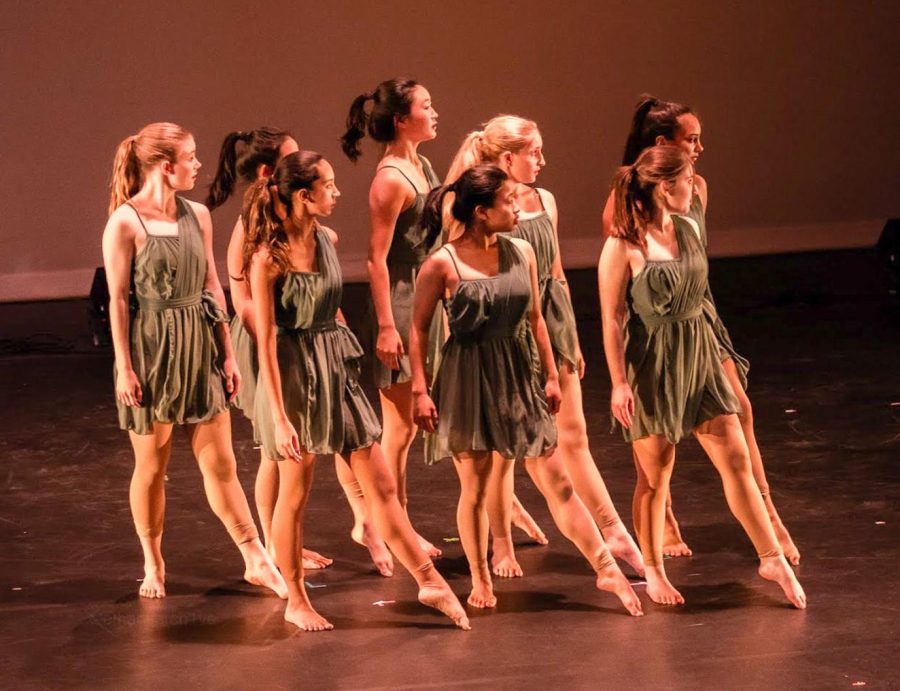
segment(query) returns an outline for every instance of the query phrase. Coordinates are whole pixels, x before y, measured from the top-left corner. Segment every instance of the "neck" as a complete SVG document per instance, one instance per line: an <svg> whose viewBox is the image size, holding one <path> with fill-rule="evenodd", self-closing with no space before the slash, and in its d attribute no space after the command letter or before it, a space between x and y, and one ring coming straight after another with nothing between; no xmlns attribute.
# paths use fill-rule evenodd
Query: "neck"
<svg viewBox="0 0 900 691"><path fill-rule="evenodd" d="M673 230L674 226L672 215L667 208L657 209L652 222L648 226L647 230L655 230L664 234L668 233Z"/></svg>
<svg viewBox="0 0 900 691"><path fill-rule="evenodd" d="M485 227L481 224L476 223L466 228L465 236L468 241L480 249L487 250L497 242L497 238L496 234L489 234L485 231Z"/></svg>
<svg viewBox="0 0 900 691"><path fill-rule="evenodd" d="M407 160L414 163L418 163L417 152L417 148L420 142L414 142L407 139L396 139L386 145L384 154Z"/></svg>
<svg viewBox="0 0 900 691"><path fill-rule="evenodd" d="M151 174L146 179L144 184L139 192L136 196L141 198L144 204L166 216L175 216L175 190L166 183L161 175L155 175Z"/></svg>
<svg viewBox="0 0 900 691"><path fill-rule="evenodd" d="M300 241L309 241L313 235L316 227L316 217L308 214L303 214L299 219L292 216L285 221L285 228L286 234L290 237Z"/></svg>

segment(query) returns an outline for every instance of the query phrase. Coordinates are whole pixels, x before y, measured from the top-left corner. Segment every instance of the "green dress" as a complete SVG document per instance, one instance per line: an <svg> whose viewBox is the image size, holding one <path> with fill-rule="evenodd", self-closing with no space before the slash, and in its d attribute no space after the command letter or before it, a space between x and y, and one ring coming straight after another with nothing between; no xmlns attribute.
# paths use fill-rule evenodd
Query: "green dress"
<svg viewBox="0 0 900 691"><path fill-rule="evenodd" d="M400 335L404 349L404 355L399 358L399 371L389 368L375 356L375 345L377 341L378 325L374 304L370 301L368 318L375 385L380 389L388 388L394 384L412 381L409 357L409 334L411 329L416 277L427 256L440 245L440 235L431 246L427 244L427 230L420 223L427 195L418 191L415 185L397 166L383 166L397 169L407 180L416 192L414 203L398 215L386 260L389 276L390 302L395 326ZM438 310L430 331L426 368L430 375L434 367L434 359L443 342L442 321ZM419 156L430 189L440 186L440 182L427 159Z"/></svg>
<svg viewBox="0 0 900 691"><path fill-rule="evenodd" d="M633 441L652 434L665 436L673 445L703 422L719 415L739 412L739 405L721 363L718 340L703 307L708 290L708 264L702 241L686 219L674 215L674 227L679 248L679 258L672 260L648 261L638 275L629 281L626 297L628 316L625 326L625 353L626 375L634 395L635 409L632 427L623 431L626 440Z"/></svg>
<svg viewBox="0 0 900 691"><path fill-rule="evenodd" d="M353 333L335 318L342 298L342 275L335 250L326 231L316 228L318 272L290 272L280 278L275 287L275 319L277 330L277 358L285 410L298 435L301 448L306 452L318 454L346 453L371 446L381 437L381 427L375 412L358 382L363 351ZM282 460L276 449L273 411L264 386L259 385L256 392L254 420L267 457Z"/></svg>
<svg viewBox="0 0 900 691"><path fill-rule="evenodd" d="M545 208L539 214L520 220L511 235L526 240L534 249L536 260L542 312L547 327L558 369L564 362L569 364L573 369L577 369L578 338L574 312L569 295L564 285L552 275L553 264L559 252L552 222Z"/></svg>
<svg viewBox="0 0 900 691"><path fill-rule="evenodd" d="M241 384L234 403L243 413L247 418L253 421L255 406L255 397L258 380L258 362L256 345L255 341L238 316L234 316L230 323L231 337L236 360L241 377Z"/></svg>
<svg viewBox="0 0 900 691"><path fill-rule="evenodd" d="M732 359L734 363L743 388L747 389L748 383L749 361L736 352L729 334L717 311L710 289L708 286L704 304L704 313L711 324L716 335L719 345L719 356L722 361ZM690 211L686 216L694 220L697 224L704 250L708 243L705 221L705 213L700 196L695 194L692 200Z"/></svg>
<svg viewBox="0 0 900 691"><path fill-rule="evenodd" d="M142 389L142 403L138 409L117 402L119 427L142 435L153 434L153 422L180 424L206 422L228 407L217 343L213 329L216 322L228 320L212 294L203 288L207 273L207 264L202 232L197 219L188 202L176 196L177 235L167 236L150 234L136 209L138 218L147 235L146 245L135 256L132 267L135 293L138 307L130 321L130 344L132 365Z"/></svg>
<svg viewBox="0 0 900 691"><path fill-rule="evenodd" d="M521 332L529 327L527 315L532 297L528 262L510 239L498 236L499 270L497 276L467 280L460 278L457 288L445 304L450 334L442 350L440 364L431 393L439 418L436 432L425 446L431 462L465 452L494 451L506 458L524 459L541 456L556 445L557 432L537 375L533 369L529 345ZM456 260L448 246L447 251L456 267Z"/></svg>

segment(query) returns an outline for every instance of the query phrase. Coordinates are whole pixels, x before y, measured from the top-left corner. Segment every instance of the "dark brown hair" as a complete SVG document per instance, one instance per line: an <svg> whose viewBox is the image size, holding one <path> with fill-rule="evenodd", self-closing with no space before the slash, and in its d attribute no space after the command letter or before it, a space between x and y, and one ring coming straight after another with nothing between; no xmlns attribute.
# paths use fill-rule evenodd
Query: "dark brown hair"
<svg viewBox="0 0 900 691"><path fill-rule="evenodd" d="M274 168L279 158L280 149L285 140L292 136L288 131L276 128L263 126L253 130L231 132L225 137L221 149L215 177L209 188L205 203L211 210L221 206L232 194L238 177L250 183L255 182L259 165L267 165Z"/></svg>
<svg viewBox="0 0 900 691"><path fill-rule="evenodd" d="M678 117L687 114L695 114L689 106L674 102L663 101L644 93L636 106L632 121L632 125L626 142L622 165L625 166L633 164L643 150L656 144L656 137L661 136L667 141L673 141L680 128Z"/></svg>
<svg viewBox="0 0 900 691"><path fill-rule="evenodd" d="M422 225L427 228L426 244L430 247L443 227L442 212L445 195L451 192L455 194L450 210L453 218L467 226L471 223L476 207L491 208L494 204L498 192L508 178L507 174L494 164L481 164L465 170L453 183L435 188L428 194L422 216Z"/></svg>
<svg viewBox="0 0 900 691"><path fill-rule="evenodd" d="M383 143L393 141L396 137L395 119L409 116L412 105L412 92L419 84L415 80L404 78L394 78L380 83L374 91L362 94L353 100L346 122L346 131L341 140L342 150L354 163L361 156L361 150L359 144L367 132L373 140ZM365 105L370 99L373 103L370 113L366 113Z"/></svg>

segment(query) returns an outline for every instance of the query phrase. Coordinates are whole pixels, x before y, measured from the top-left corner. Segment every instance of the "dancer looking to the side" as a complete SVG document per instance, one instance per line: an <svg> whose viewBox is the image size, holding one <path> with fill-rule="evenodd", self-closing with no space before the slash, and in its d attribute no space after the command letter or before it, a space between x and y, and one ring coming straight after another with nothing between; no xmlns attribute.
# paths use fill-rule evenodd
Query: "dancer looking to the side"
<svg viewBox="0 0 900 691"><path fill-rule="evenodd" d="M244 579L286 596L286 587L260 540L236 472L227 399L238 393L240 383L224 311L224 295L214 266L211 218L207 208L177 195L194 188L200 165L193 136L175 123L153 123L122 141L117 150L112 176L109 218L102 237L103 255L110 296L110 321L115 357L115 388L120 428L128 431L136 460L128 497L144 557L144 577L138 593L147 598L165 598L165 564L161 550L165 509L165 476L170 457L174 425L184 426L202 474L207 500L241 552L245 565ZM137 311L129 315L129 290L133 280Z"/></svg>
<svg viewBox="0 0 900 691"><path fill-rule="evenodd" d="M277 563L287 582L288 602L284 619L309 632L331 629L332 625L314 610L305 592L302 563L298 557L303 541L303 516L311 485L315 459L320 454L340 453L350 464L363 489L367 507L385 541L419 585L418 601L442 612L462 629L470 628L464 610L420 544L397 498L396 485L377 442L382 430L375 413L358 382L362 349L344 322L339 307L342 294L342 276L334 246L336 235L318 222L331 214L340 194L331 165L318 153L302 151L285 156L277 165L272 178L258 181L247 191L242 216L245 221L244 274L249 276L253 297L261 382L256 394L255 420L267 456L278 463L279 487L272 527Z"/></svg>
<svg viewBox="0 0 900 691"><path fill-rule="evenodd" d="M596 573L597 588L615 593L632 616L642 614L640 601L621 572L584 504L575 492L563 462L555 455L556 431L553 418L561 399L556 366L548 333L540 309L535 254L526 241L500 235L514 230L518 213L515 201L516 184L498 167L487 164L468 169L455 182L431 191L422 220L432 235L442 231L442 205L447 193L454 193L452 216L464 226L464 232L426 260L418 277L410 347L416 422L426 431L437 435L438 456L453 458L461 488L457 514L459 533L473 579L468 604L483 608L497 605L487 557L488 523L484 500L493 465L500 464L502 476L516 459L524 459L526 469L545 498L559 530L577 546ZM440 365L429 397L425 367L428 334L434 310L443 297L451 333L442 350ZM543 391L533 364L531 348L520 332L527 327L532 330L546 381Z"/></svg>
<svg viewBox="0 0 900 691"><path fill-rule="evenodd" d="M406 473L408 452L415 437L408 342L417 272L428 255L439 243L439 237L427 243L420 219L427 193L440 183L429 161L417 151L420 144L436 138L438 116L427 88L410 79L395 78L382 82L370 93L361 94L352 103L347 120L347 130L342 139L343 151L355 163L361 155L360 143L366 134L384 146L369 192L370 227L368 265L372 301L370 318L375 350L373 361L376 385L379 390L384 428L383 451L397 480L400 502L408 510ZM431 557L441 556L441 550L419 535L420 542ZM432 328L439 330L442 321L436 319ZM440 346L436 333L434 348Z"/></svg>
<svg viewBox="0 0 900 691"><path fill-rule="evenodd" d="M719 355L728 378L740 405L739 419L748 445L754 477L765 502L767 511L786 557L791 564L799 565L800 553L774 505L761 454L755 435L752 407L746 392L749 363L736 352L728 332L716 310L712 295L708 291L704 308L712 324L719 344ZM643 96L637 105L624 151L623 165L632 165L642 150L657 144L676 145L686 152L694 166L704 149L701 141L701 123L696 114L687 106L678 103L662 101L651 96ZM691 551L683 539L673 511L670 492L667 502L666 533L664 540L664 554L668 556L691 556ZM688 215L699 224L705 247L706 241L705 215L708 201L708 187L705 179L695 173L694 178L695 189ZM605 236L611 235L614 225L614 195L610 193L603 214L603 228ZM640 482L645 482L636 459ZM635 530L639 520L635 511Z"/></svg>
<svg viewBox="0 0 900 691"><path fill-rule="evenodd" d="M584 373L584 361L579 344L574 313L558 247L558 212L554 196L548 190L532 187L546 162L543 153L543 140L535 122L512 115L503 115L490 119L482 128L467 135L451 166L448 181L456 179L466 169L482 162L494 163L506 173L515 185L515 199L520 212L512 237L524 238L533 248L537 262L540 308L547 327L559 376L562 400L556 420L558 431L557 455L564 463L577 493L592 515L614 557L625 560L638 574L643 575L643 564L640 552L617 512L590 450L582 401L581 379ZM494 574L501 576L522 576L522 570L515 558L509 527L514 512L512 465L507 463L505 476L496 475L504 465L495 463L489 486L488 510L491 523ZM450 193L444 203L444 228L453 228L454 222L451 213L452 197Z"/></svg>
<svg viewBox="0 0 900 691"><path fill-rule="evenodd" d="M271 176L279 160L284 156L299 150L297 142L289 132L278 128L262 127L253 130L229 133L223 142L216 174L207 196L207 205L211 210L221 206L232 195L239 180L247 184ZM258 374L252 299L249 283L242 274L243 259L244 227L240 215L234 225L227 252L227 263L232 302L236 313L230 325L236 358L242 377L242 385L237 397L237 404L252 423ZM360 486L348 464L342 459L335 457L335 470L355 518L350 537L357 543L367 547L379 572L387 576L392 574L393 565L390 553L367 514ZM268 459L262 449L255 485L255 499L266 547L274 557L274 545L271 539L271 524L278 491L278 464ZM334 561L314 551L303 548L303 565L306 570L328 567Z"/></svg>
<svg viewBox="0 0 900 691"><path fill-rule="evenodd" d="M692 164L687 154L674 145L646 148L633 165L620 168L615 179L615 221L613 234L604 245L599 264L599 276L604 346L612 383L611 410L631 445L646 479L636 490L635 504L639 515L639 540L644 557L648 596L657 604L684 604L684 598L666 577L662 551L668 491L677 442L689 433L695 436L721 476L728 505L752 541L760 560L759 575L780 585L791 604L805 609L807 599L781 549L752 473L749 450L737 415L739 405L720 360L716 335L702 307L708 287L708 263L696 222L686 217L694 189Z"/></svg>

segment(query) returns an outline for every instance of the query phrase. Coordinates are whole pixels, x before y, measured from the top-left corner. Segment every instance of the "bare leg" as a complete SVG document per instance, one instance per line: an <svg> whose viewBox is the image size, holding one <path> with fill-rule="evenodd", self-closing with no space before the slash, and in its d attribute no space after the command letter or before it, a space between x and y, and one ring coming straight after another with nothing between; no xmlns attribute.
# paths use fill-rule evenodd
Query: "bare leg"
<svg viewBox="0 0 900 691"><path fill-rule="evenodd" d="M524 532L539 545L549 545L549 541L545 534L530 514L524 507L517 496L513 493L511 521L514 526Z"/></svg>
<svg viewBox="0 0 900 691"><path fill-rule="evenodd" d="M226 410L206 423L187 426L193 451L201 471L208 502L216 515L223 523L242 554L245 564L245 578L248 582L270 588L281 597L286 597L285 583L259 539L257 530L252 518L245 494L237 476L235 459L231 441L230 415Z"/></svg>
<svg viewBox="0 0 900 691"><path fill-rule="evenodd" d="M565 364L560 369L560 380L562 396L562 403L557 417L558 435L557 455L561 458L570 476L576 492L587 508L601 532L613 556L626 562L640 575L644 574L643 562L639 549L628 532L613 504L611 497L590 451L583 409L581 383L577 373Z"/></svg>
<svg viewBox="0 0 900 691"><path fill-rule="evenodd" d="M662 436L652 435L633 442L632 447L642 473L638 474L633 506L639 531L638 536L644 560L648 594L655 603L670 605L684 604L684 598L667 579L663 562L663 537L665 522L666 499L669 491L669 483L674 466L675 447Z"/></svg>
<svg viewBox="0 0 900 691"><path fill-rule="evenodd" d="M643 615L640 601L613 558L589 512L575 492L563 463L554 453L549 456L525 460L526 469L545 498L555 522L563 534L582 552L597 575L596 585L599 589L616 594L632 617Z"/></svg>
<svg viewBox="0 0 900 691"><path fill-rule="evenodd" d="M418 538L398 500L396 484L378 443L370 447L352 452L350 456L351 467L363 490L369 514L375 522L377 529L399 560L415 579L419 587L418 599L423 604L441 611L459 627L465 630L470 628L465 612L449 586L437 570L428 555L420 546Z"/></svg>
<svg viewBox="0 0 900 691"><path fill-rule="evenodd" d="M771 522L766 511L766 507L752 474L749 452L737 415L722 415L703 423L695 429L695 435L721 476L726 497L729 507L752 541L761 561L759 572L762 577L777 582L782 588L788 600L796 607L802 609L806 607L805 594L784 556Z"/></svg>
<svg viewBox="0 0 900 691"><path fill-rule="evenodd" d="M672 507L671 489L667 494L666 501L665 526L663 536L663 555L671 557L687 557L692 556L692 551L685 542L680 531L680 527L675 517ZM636 534L640 534L640 516L636 500L639 495L638 489L646 486L647 481L636 454L633 449L633 459L637 475L637 481L638 487L635 494L635 501L633 501L632 510L633 523Z"/></svg>
<svg viewBox="0 0 900 691"><path fill-rule="evenodd" d="M336 474L352 511L354 518L354 525L351 531L351 537L353 541L367 548L377 569L382 576L389 577L393 575L393 559L387 546L379 534L369 515L363 490L354 472L346 461L337 453L334 458Z"/></svg>
<svg viewBox="0 0 900 691"><path fill-rule="evenodd" d="M492 460L490 451L454 458L454 464L460 480L460 495L457 511L457 522L462 545L469 564L472 581L472 590L468 599L470 605L480 608L490 608L495 606L497 601L493 592L491 576L487 558L488 519L485 505L488 481Z"/></svg>
<svg viewBox="0 0 900 691"><path fill-rule="evenodd" d="M525 574L516 560L514 547L511 535L511 530L514 483L514 462L502 458L497 454L493 454L488 480L485 503L492 539L492 555L491 564L493 574L505 578L520 577Z"/></svg>
<svg viewBox="0 0 900 691"><path fill-rule="evenodd" d="M133 432L129 433L135 457L135 465L129 489L130 506L137 534L142 548L144 560L144 578L139 589L139 596L149 598L165 598L165 566L161 550L165 508L165 476L170 457L172 425L155 423L153 435L138 435Z"/></svg>
<svg viewBox="0 0 900 691"><path fill-rule="evenodd" d="M379 389L383 418L383 432L381 445L386 459L397 484L398 498L403 509L408 512L408 500L406 490L407 457L416 433L416 426L413 420L413 402L411 381L401 384L396 384L386 389ZM433 558L441 557L441 550L417 533L422 548Z"/></svg>
<svg viewBox="0 0 900 691"><path fill-rule="evenodd" d="M800 564L800 553L778 513L772 499L760 451L755 435L753 415L751 403L742 387L733 360L729 358L723 362L724 369L741 406L740 423L748 447L753 475L765 502L766 509L780 544L788 561L795 566Z"/></svg>
<svg viewBox="0 0 900 691"><path fill-rule="evenodd" d="M279 478L279 491L274 514L272 527L279 567L286 582L288 602L285 611L284 619L305 631L318 631L329 630L334 627L313 608L306 592L304 583L301 553L303 543L304 513L313 478L315 455L304 453L300 461L286 460L278 462Z"/></svg>

